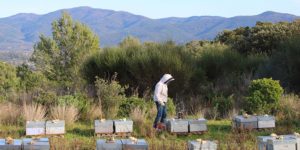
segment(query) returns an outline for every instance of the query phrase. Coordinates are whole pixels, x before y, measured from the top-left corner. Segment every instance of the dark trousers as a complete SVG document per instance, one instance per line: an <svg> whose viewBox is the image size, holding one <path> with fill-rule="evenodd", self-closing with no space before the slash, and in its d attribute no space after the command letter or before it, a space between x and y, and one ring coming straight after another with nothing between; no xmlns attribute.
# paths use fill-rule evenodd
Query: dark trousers
<svg viewBox="0 0 300 150"><path fill-rule="evenodd" d="M165 118L166 120L167 113L167 109L166 104L165 102L165 106L163 106L157 102L155 102L157 107L157 113L154 123L154 128L156 128L158 122L161 121L159 122L164 122Z"/></svg>

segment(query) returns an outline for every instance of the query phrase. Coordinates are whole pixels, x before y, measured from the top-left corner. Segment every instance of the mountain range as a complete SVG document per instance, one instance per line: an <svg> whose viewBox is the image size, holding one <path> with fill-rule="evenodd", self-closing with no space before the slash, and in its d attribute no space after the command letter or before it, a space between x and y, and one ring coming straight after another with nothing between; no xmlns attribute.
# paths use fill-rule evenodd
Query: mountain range
<svg viewBox="0 0 300 150"><path fill-rule="evenodd" d="M275 23L281 21L286 21L290 22L300 17L290 14L269 11L253 16L238 16L229 18L214 16L194 16L186 18L180 18L174 17L157 19L153 19L123 11L118 11L99 9L88 7L77 7L75 8L58 10L47 14L40 15L28 13L23 13L8 17L0 18L0 51L32 51L33 47L33 44L39 40L39 36L43 33L47 36L51 36L51 23L54 19L58 19L64 11L68 12L74 19L87 24L100 38L100 47L116 45L127 36L131 35L139 39L143 42L148 41L163 42L167 40L173 40L180 44L193 40L212 40L217 34L225 29L229 29L230 30L242 26L254 26L257 21L263 21Z"/></svg>

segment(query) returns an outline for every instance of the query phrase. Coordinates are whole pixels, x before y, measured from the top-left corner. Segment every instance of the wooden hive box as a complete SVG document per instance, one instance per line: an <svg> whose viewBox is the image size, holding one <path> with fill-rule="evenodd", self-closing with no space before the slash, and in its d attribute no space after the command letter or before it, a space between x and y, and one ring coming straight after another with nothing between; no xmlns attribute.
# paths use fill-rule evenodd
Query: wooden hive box
<svg viewBox="0 0 300 150"><path fill-rule="evenodd" d="M102 122L99 120L95 120L95 134L104 133L113 133L113 121L111 120L106 120L103 122Z"/></svg>
<svg viewBox="0 0 300 150"><path fill-rule="evenodd" d="M207 131L207 121L203 118L199 118L201 119L194 120L190 120L188 121L189 125L189 132L205 131Z"/></svg>
<svg viewBox="0 0 300 150"><path fill-rule="evenodd" d="M136 143L133 142L129 139L123 139L121 140L123 145L123 150L148 150L148 146L147 142L143 139L138 139L138 142Z"/></svg>
<svg viewBox="0 0 300 150"><path fill-rule="evenodd" d="M268 145L267 142L268 139L274 139L270 136L258 136L258 150L267 150L268 149L267 146Z"/></svg>
<svg viewBox="0 0 300 150"><path fill-rule="evenodd" d="M65 134L65 122L64 120L60 120L56 122L54 121L47 121L46 124L46 135L61 135Z"/></svg>
<svg viewBox="0 0 300 150"><path fill-rule="evenodd" d="M133 132L133 121L131 120L125 120L127 121L119 120L114 120L114 125L115 133L129 133Z"/></svg>
<svg viewBox="0 0 300 150"><path fill-rule="evenodd" d="M189 141L188 144L188 150L217 150L217 144L211 141L206 141L206 143L199 142L195 141Z"/></svg>
<svg viewBox="0 0 300 150"><path fill-rule="evenodd" d="M46 123L45 121L30 121L26 123L26 136L32 136L45 135L45 131Z"/></svg>
<svg viewBox="0 0 300 150"><path fill-rule="evenodd" d="M167 124L167 128L169 132L174 133L186 133L184 132L188 133L188 127L189 123L188 120L181 120L175 119L172 119L168 120Z"/></svg>
<svg viewBox="0 0 300 150"><path fill-rule="evenodd" d="M258 125L256 126L260 129L267 128L275 128L275 117L270 115L263 115L259 116L256 116L258 121Z"/></svg>
<svg viewBox="0 0 300 150"><path fill-rule="evenodd" d="M234 119L236 123L236 127L239 129L257 129L257 124L258 126L257 121L258 123L257 118L258 117L252 116L250 118L246 118L241 115L237 115L239 116L233 116Z"/></svg>
<svg viewBox="0 0 300 150"><path fill-rule="evenodd" d="M14 139L13 142L13 144L9 144L5 142L7 141L4 139L0 139L0 150L21 150L22 146L22 140L18 139Z"/></svg>
<svg viewBox="0 0 300 150"><path fill-rule="evenodd" d="M97 144L96 149L99 150L122 150L122 144L121 140L115 140L114 143L108 143L107 144L106 139L97 139L96 142Z"/></svg>
<svg viewBox="0 0 300 150"><path fill-rule="evenodd" d="M285 137L281 140L282 139L268 139L267 141L267 145L268 149L266 150L296 150L296 138L294 137Z"/></svg>
<svg viewBox="0 0 300 150"><path fill-rule="evenodd" d="M23 150L50 150L50 146L49 139L47 138L41 138L38 140L30 138L25 138L27 139L23 139ZM33 143L30 142L34 141L33 142Z"/></svg>

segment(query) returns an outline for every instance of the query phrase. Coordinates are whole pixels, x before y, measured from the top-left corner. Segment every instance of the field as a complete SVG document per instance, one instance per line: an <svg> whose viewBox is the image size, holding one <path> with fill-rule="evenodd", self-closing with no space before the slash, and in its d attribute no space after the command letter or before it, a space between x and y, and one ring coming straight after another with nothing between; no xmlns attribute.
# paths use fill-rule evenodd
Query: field
<svg viewBox="0 0 300 150"><path fill-rule="evenodd" d="M216 121L212 120L208 120L208 132L203 135L171 135L165 131L162 133L156 133L154 137L148 136L144 137L139 134L138 127L135 126L134 130L134 137L145 138L148 144L150 150L159 150L163 149L178 150L187 149L187 141L194 140L199 138L207 140L211 140L218 143L218 149L225 150L230 149L253 150L257 149L257 136L262 136L269 135L273 132L279 134L290 134L294 132L300 132L300 127L298 126L296 127L287 125L284 122L278 122L275 130L258 131L248 132L241 132L239 133L231 129L231 120L220 120ZM67 130L67 133L65 137L53 137L50 139L51 143L51 150L60 149L95 149L96 145L96 140L98 137L94 136L94 123L78 122L71 125L66 126ZM9 136L15 138L24 138L25 132L25 127L21 126L13 126L1 125L1 131L0 138L5 138ZM277 125L279 124L285 124L285 125ZM145 132L151 132L150 130Z"/></svg>

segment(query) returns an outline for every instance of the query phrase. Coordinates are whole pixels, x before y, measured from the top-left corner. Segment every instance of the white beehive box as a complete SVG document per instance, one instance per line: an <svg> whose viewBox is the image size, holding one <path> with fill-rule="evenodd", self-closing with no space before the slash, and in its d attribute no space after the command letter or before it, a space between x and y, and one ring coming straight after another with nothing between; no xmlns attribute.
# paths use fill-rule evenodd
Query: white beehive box
<svg viewBox="0 0 300 150"><path fill-rule="evenodd" d="M257 122L257 117L253 116L252 116L249 118L245 118L244 116L240 115L236 116L233 116L234 120L236 124L236 127L240 129L257 129L257 125L258 121Z"/></svg>
<svg viewBox="0 0 300 150"><path fill-rule="evenodd" d="M296 139L297 146L297 150L300 150L300 137L295 137Z"/></svg>
<svg viewBox="0 0 300 150"><path fill-rule="evenodd" d="M123 150L148 150L148 145L145 140L141 139L140 140L139 138L137 143L132 142L130 139L123 139L121 140L123 145Z"/></svg>
<svg viewBox="0 0 300 150"><path fill-rule="evenodd" d="M23 150L50 150L50 146L49 139L47 138L41 138L38 140L34 140L30 138L25 138L27 139L23 139ZM33 143L30 142L34 141L33 142Z"/></svg>
<svg viewBox="0 0 300 150"><path fill-rule="evenodd" d="M0 150L21 150L22 146L22 140L18 139L14 139L13 142L13 144L9 144L5 142L7 141L4 139L0 139Z"/></svg>
<svg viewBox="0 0 300 150"><path fill-rule="evenodd" d="M296 150L296 138L294 137L285 137L281 140L282 139L268 139L267 141L267 145L268 149L266 150Z"/></svg>
<svg viewBox="0 0 300 150"><path fill-rule="evenodd" d="M270 136L258 136L258 150L267 150L267 144L268 146L267 141L269 139L274 139Z"/></svg>
<svg viewBox="0 0 300 150"><path fill-rule="evenodd" d="M181 120L175 119L171 119L169 120L168 120L167 124L167 128L169 132L174 133L181 133L188 132L188 127L189 123L188 120Z"/></svg>
<svg viewBox="0 0 300 150"><path fill-rule="evenodd" d="M60 135L65 134L65 122L64 120L61 120L57 121L47 121L46 124L46 135Z"/></svg>
<svg viewBox="0 0 300 150"><path fill-rule="evenodd" d="M217 144L211 141L206 141L205 143L201 142L193 141L189 141L188 144L188 150L217 150Z"/></svg>
<svg viewBox="0 0 300 150"><path fill-rule="evenodd" d="M129 133L133 132L133 121L131 120L124 120L126 121L122 120L114 120L114 125L115 133Z"/></svg>
<svg viewBox="0 0 300 150"><path fill-rule="evenodd" d="M258 121L258 126L256 126L260 129L267 128L275 128L275 117L270 115L263 115L259 116L256 116Z"/></svg>
<svg viewBox="0 0 300 150"><path fill-rule="evenodd" d="M46 122L44 121L30 121L26 123L26 135L28 136L41 135L45 135L45 130Z"/></svg>
<svg viewBox="0 0 300 150"><path fill-rule="evenodd" d="M106 120L102 122L99 120L95 120L95 132L96 134L101 133L113 133L113 121L111 120Z"/></svg>
<svg viewBox="0 0 300 150"><path fill-rule="evenodd" d="M99 150L122 150L122 144L121 140L115 140L114 143L108 143L107 144L106 139L97 139L96 142L97 144L96 149Z"/></svg>
<svg viewBox="0 0 300 150"><path fill-rule="evenodd" d="M189 132L205 131L207 131L207 121L203 118L199 118L201 119L194 120L190 120L188 121L189 125Z"/></svg>

